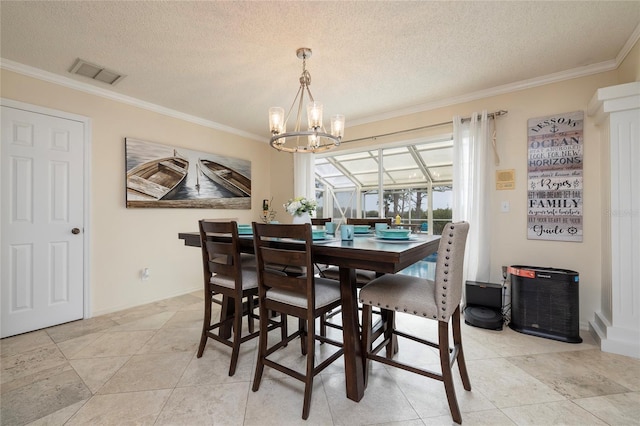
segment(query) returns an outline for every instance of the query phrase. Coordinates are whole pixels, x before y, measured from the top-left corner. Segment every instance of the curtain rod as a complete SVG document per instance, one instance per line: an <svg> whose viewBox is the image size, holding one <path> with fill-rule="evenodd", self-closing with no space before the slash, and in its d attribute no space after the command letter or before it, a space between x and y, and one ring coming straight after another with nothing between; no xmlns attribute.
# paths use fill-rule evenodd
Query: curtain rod
<svg viewBox="0 0 640 426"><path fill-rule="evenodd" d="M350 143L365 140L372 139L406 133L421 130L443 126L452 124L453 120L444 122L403 130L377 135L364 137L356 139L353 139L341 142L341 144ZM509 112L505 110L501 110L493 112L487 114L488 118L494 118L505 115ZM466 121L471 120L472 117L464 117L461 121ZM478 118L482 115L478 114Z"/></svg>

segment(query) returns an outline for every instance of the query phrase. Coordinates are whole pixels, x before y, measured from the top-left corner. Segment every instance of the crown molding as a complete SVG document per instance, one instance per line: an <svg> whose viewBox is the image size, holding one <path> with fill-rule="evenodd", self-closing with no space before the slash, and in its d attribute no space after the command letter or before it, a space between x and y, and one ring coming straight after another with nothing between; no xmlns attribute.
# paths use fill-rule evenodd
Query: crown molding
<svg viewBox="0 0 640 426"><path fill-rule="evenodd" d="M499 86L470 93L463 95L417 105L349 121L347 128L422 112L490 97L528 89L617 69L631 49L640 38L640 24L617 55L616 59L530 79ZM98 96L117 101L182 120L261 142L269 142L266 138L247 132L194 116L97 87L6 59L0 57L0 64L1 68Z"/></svg>
<svg viewBox="0 0 640 426"><path fill-rule="evenodd" d="M619 66L623 61L634 46L640 39L640 24L638 24L634 31L618 54L616 60L617 66Z"/></svg>
<svg viewBox="0 0 640 426"><path fill-rule="evenodd" d="M199 125L261 142L269 142L266 138L221 124L216 122L191 115L155 104L120 94L69 78L3 58L0 58L0 68L59 85L86 93L98 96L137 107L143 109Z"/></svg>
<svg viewBox="0 0 640 426"><path fill-rule="evenodd" d="M432 110L449 106L528 89L563 81L614 70L618 67L620 62L617 59L603 62L566 71L551 74L544 76L512 83L478 91L463 95L421 104L411 107L392 111L354 120L349 120L349 127L360 125Z"/></svg>
<svg viewBox="0 0 640 426"><path fill-rule="evenodd" d="M614 70L618 68L640 38L640 24L638 24L633 32L614 60L606 61L544 76L500 86L446 99L421 104L411 107L392 111L349 121L349 127L355 126L417 113L424 112L440 108L490 97L509 93L572 79Z"/></svg>

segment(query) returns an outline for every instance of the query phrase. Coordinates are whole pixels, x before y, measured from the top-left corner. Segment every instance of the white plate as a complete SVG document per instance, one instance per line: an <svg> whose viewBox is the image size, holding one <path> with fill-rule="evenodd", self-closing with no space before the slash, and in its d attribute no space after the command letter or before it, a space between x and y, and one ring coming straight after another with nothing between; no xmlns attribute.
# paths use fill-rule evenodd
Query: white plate
<svg viewBox="0 0 640 426"><path fill-rule="evenodd" d="M403 244L411 243L420 242L421 240L415 236L409 236L409 238L405 239L396 239L398 238L391 239L387 239L380 237L375 237L371 238L371 240L382 243L394 243L392 244L405 243Z"/></svg>

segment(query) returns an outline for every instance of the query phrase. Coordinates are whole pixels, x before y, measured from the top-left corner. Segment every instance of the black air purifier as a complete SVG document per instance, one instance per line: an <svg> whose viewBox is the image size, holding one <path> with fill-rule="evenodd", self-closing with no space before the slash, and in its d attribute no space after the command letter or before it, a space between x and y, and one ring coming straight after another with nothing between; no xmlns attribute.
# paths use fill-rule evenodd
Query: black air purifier
<svg viewBox="0 0 640 426"><path fill-rule="evenodd" d="M509 325L513 330L523 333L570 343L578 343L582 342L579 332L579 273L570 270L518 265L512 265L508 270L511 277L511 321Z"/></svg>
<svg viewBox="0 0 640 426"><path fill-rule="evenodd" d="M497 330L501 330L503 326L502 305L502 285L498 284L472 281L466 281L465 289L466 295L466 306L464 310L464 316L466 324L482 328Z"/></svg>

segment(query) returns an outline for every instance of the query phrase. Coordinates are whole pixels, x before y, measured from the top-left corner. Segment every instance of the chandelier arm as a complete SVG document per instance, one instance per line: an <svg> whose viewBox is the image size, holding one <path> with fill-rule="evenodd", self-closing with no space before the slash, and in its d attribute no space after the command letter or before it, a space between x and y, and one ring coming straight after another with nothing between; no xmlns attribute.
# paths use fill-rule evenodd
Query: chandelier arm
<svg viewBox="0 0 640 426"><path fill-rule="evenodd" d="M284 123L288 123L288 121L298 98L299 96L301 102L304 95L304 93L301 86L297 92L291 105L289 109L286 117ZM298 115L300 114L298 111Z"/></svg>
<svg viewBox="0 0 640 426"><path fill-rule="evenodd" d="M305 85L305 88L307 93L310 100L310 102L315 102L315 101L311 92L308 85Z"/></svg>
<svg viewBox="0 0 640 426"><path fill-rule="evenodd" d="M299 89L300 96L298 104L298 108L295 126L294 129L296 131L300 131L301 127L301 121L304 109L303 110L304 96L304 84L301 84L300 88Z"/></svg>

